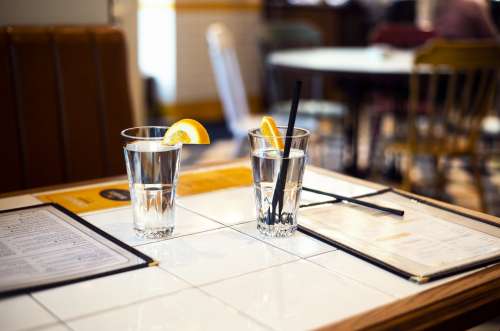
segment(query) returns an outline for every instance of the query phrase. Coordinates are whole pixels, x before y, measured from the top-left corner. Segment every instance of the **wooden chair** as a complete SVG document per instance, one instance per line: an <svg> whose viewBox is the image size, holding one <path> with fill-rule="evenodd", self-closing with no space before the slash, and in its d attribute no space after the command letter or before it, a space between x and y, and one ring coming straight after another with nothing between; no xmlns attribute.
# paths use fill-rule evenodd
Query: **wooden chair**
<svg viewBox="0 0 500 331"><path fill-rule="evenodd" d="M252 115L249 110L245 89L237 56L232 33L226 25L217 22L210 25L207 30L206 35L210 56L218 91L223 107L226 122L232 134L237 141L236 149L233 155L240 156L244 146L246 145L248 130L259 126L262 115ZM309 130L314 134L309 145L323 149L323 141L327 141L325 137L319 135L319 126L320 120L325 119L329 122L333 119L342 119L346 112L345 107L334 102L310 99L301 99L299 106L296 125ZM286 125L291 105L291 100L285 100L276 104L269 110L277 120L279 124Z"/></svg>
<svg viewBox="0 0 500 331"><path fill-rule="evenodd" d="M0 192L16 190L120 174L125 172L119 131L132 125L132 113L127 75L125 42L122 32L112 27L34 27L0 27L0 88L1 116L4 137L3 141L4 159L0 164L1 183Z"/></svg>
<svg viewBox="0 0 500 331"><path fill-rule="evenodd" d="M419 154L429 155L436 158L438 169L437 183L442 190L446 174L439 167L445 159L453 157L469 157L474 171L474 178L479 192L482 211L486 209L481 174L481 160L477 148L482 120L492 108L500 66L500 45L492 42L453 42L437 40L419 50L415 57L413 71L410 78L410 101L407 125L408 137L407 142L390 144L389 148L407 154L407 163L403 175L403 189L411 189L410 173L415 156Z"/></svg>
<svg viewBox="0 0 500 331"><path fill-rule="evenodd" d="M371 95L372 100L371 105L372 109L370 123L371 121L370 153L369 160L375 160L378 149L378 142L380 138L382 119L386 114L391 114L397 118L404 116L406 108L404 105L407 99L407 87L399 88L400 82L399 76L395 79L392 77L377 77L376 82ZM403 23L381 23L374 28L370 37L371 44L381 44L396 48L415 48L424 44L436 36L433 31L423 31L413 24ZM370 164L371 171L375 170L376 164Z"/></svg>

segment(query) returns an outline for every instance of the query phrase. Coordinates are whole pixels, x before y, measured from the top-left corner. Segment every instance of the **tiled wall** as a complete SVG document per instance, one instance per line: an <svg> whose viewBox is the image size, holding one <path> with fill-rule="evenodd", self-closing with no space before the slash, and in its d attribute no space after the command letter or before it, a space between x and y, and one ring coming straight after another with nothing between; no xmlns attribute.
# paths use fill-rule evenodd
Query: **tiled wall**
<svg viewBox="0 0 500 331"><path fill-rule="evenodd" d="M215 82L209 58L205 35L208 25L214 22L224 22L234 34L235 44L242 73L248 94L253 95L258 93L258 72L256 68L259 64L255 29L259 23L259 14L255 11L244 10L240 11L234 10L210 10L202 12L194 11L178 11L177 17L177 102L213 99L217 97Z"/></svg>
<svg viewBox="0 0 500 331"><path fill-rule="evenodd" d="M209 57L205 35L207 27L214 22L221 22L227 25L234 34L235 44L246 88L247 96L255 98L259 92L259 71L260 61L256 41L260 20L259 0L210 0L206 1L196 0L180 0L176 2L160 1L143 1L140 14L142 21L139 26L150 24L145 14L155 12L164 18L160 28L145 29L147 33L148 44L142 43L141 48L147 51L141 60L148 73L157 79L162 90L160 93L163 105L168 108L184 111L186 104L191 108L201 105L199 113L195 109L185 116L197 115L201 119L212 119L222 118L215 81ZM144 57L148 58L157 50L165 55L160 56L156 55L156 60L143 61ZM175 29L175 36L168 30ZM150 37L152 33L156 34L154 38ZM164 44L171 45L165 49ZM207 104L215 106L206 108ZM164 11L160 15L158 11Z"/></svg>

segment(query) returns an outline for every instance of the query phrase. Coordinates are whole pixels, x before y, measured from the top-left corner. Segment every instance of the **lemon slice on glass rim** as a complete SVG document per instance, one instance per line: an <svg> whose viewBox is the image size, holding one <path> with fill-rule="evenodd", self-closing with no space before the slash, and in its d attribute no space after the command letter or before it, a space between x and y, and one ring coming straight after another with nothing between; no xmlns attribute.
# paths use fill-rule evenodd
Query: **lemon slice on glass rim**
<svg viewBox="0 0 500 331"><path fill-rule="evenodd" d="M269 116L264 116L261 121L260 128L261 133L270 145L277 149L282 150L284 149L284 140L279 130L273 117Z"/></svg>
<svg viewBox="0 0 500 331"><path fill-rule="evenodd" d="M169 128L163 137L162 144L171 145L175 145L179 143L186 144L210 144L210 138L207 131L203 125L197 121L193 119L183 119L176 122L171 126Z"/></svg>

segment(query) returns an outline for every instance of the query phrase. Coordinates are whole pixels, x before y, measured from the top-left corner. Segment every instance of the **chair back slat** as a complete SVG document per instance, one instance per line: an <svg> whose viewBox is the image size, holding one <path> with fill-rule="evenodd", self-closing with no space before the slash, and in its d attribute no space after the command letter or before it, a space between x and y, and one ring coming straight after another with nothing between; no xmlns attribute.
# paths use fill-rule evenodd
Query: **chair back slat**
<svg viewBox="0 0 500 331"><path fill-rule="evenodd" d="M498 70L500 66L500 45L493 42L454 42L438 40L423 47L416 53L413 73L410 79L411 101L409 126L414 132L409 135L409 145L414 149L420 143L435 141L435 150L440 152L451 152L466 148L473 148L479 136L480 124L491 108L493 96L498 80ZM423 97L425 102L425 112L418 112ZM425 92L422 96L419 85L428 84ZM419 125L421 119L427 124L423 130Z"/></svg>
<svg viewBox="0 0 500 331"><path fill-rule="evenodd" d="M458 75L455 71L450 73L447 84L445 102L443 110L443 117L446 118L453 119L453 114L455 110L455 96L457 92L457 85ZM441 143L444 143L445 138L441 138Z"/></svg>
<svg viewBox="0 0 500 331"><path fill-rule="evenodd" d="M458 120L462 125L466 126L468 121L467 115L471 113L471 106L472 106L471 102L474 97L472 89L475 85L476 79L476 71L472 69L468 69L464 74L465 79L465 83L463 84L464 88L461 92L461 103L459 109ZM477 87L476 86L476 90L474 94L478 94Z"/></svg>
<svg viewBox="0 0 500 331"><path fill-rule="evenodd" d="M427 112L430 116L429 115L428 135L429 139L433 140L436 139L436 132L437 128L436 128L438 121L439 123L438 113L435 109L435 103L436 99L438 78L438 74L436 70L432 70L430 81L428 86L427 97Z"/></svg>
<svg viewBox="0 0 500 331"><path fill-rule="evenodd" d="M418 71L414 68L410 76L410 91L411 89L410 99L408 119L408 141L410 149L413 150L416 148L417 136L417 116L419 105L420 95L420 91L419 76Z"/></svg>
<svg viewBox="0 0 500 331"><path fill-rule="evenodd" d="M482 121L487 114L489 110L493 109L496 89L496 84L495 84L498 80L500 69L494 69L492 70L483 70L481 74L480 90L475 101L475 109L478 109L478 116L475 116L472 120L470 134L470 140L475 142L479 138L480 130L482 123Z"/></svg>

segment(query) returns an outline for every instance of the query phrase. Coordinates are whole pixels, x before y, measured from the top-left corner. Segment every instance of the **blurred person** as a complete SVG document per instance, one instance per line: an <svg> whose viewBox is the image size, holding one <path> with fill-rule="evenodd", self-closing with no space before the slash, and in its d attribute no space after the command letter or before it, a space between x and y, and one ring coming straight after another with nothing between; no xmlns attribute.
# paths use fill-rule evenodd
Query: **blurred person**
<svg viewBox="0 0 500 331"><path fill-rule="evenodd" d="M437 0L435 5L434 18L434 29L437 36L449 39L498 39L498 32L489 13L489 3L485 0Z"/></svg>

